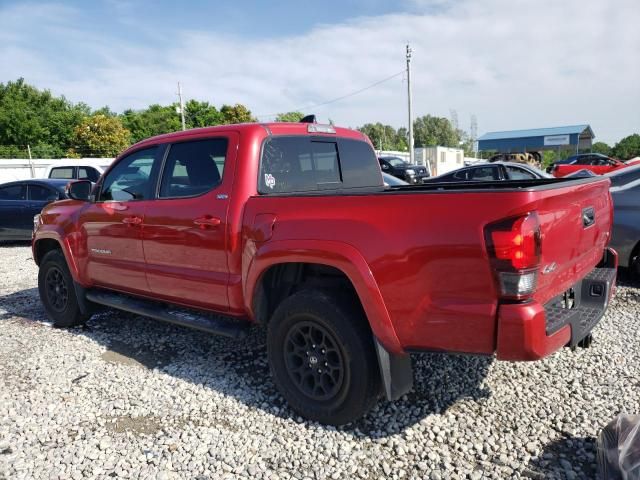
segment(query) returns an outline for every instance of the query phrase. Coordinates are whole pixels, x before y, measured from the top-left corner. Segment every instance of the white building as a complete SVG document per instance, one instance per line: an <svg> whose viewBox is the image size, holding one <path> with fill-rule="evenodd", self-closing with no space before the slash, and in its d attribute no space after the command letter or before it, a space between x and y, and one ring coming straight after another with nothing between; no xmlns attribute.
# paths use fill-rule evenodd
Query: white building
<svg viewBox="0 0 640 480"><path fill-rule="evenodd" d="M431 176L440 175L464 166L464 150L460 149L440 146L433 146L435 147L416 148L414 157L416 164L427 166Z"/></svg>

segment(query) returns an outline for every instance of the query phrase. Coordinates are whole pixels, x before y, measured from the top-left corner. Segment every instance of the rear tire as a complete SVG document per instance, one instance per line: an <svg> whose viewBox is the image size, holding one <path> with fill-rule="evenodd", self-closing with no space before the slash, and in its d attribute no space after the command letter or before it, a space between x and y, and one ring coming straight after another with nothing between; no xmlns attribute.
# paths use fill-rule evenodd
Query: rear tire
<svg viewBox="0 0 640 480"><path fill-rule="evenodd" d="M72 278L63 254L60 250L52 250L45 255L41 261L38 276L38 286L40 298L47 314L52 321L55 327L68 328L84 324L90 316L81 313Z"/></svg>
<svg viewBox="0 0 640 480"><path fill-rule="evenodd" d="M278 307L269 323L267 341L269 362L274 382L293 410L306 418L326 424L341 425L361 418L376 402L381 390L379 370L371 331L358 301L352 297L341 298L319 290L303 290L285 299Z"/></svg>

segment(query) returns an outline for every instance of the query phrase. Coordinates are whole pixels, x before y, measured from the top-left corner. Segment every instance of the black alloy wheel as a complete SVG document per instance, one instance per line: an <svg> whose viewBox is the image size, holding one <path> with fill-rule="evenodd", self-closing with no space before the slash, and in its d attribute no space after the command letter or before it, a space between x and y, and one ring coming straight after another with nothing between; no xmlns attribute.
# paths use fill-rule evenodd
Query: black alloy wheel
<svg viewBox="0 0 640 480"><path fill-rule="evenodd" d="M296 323L290 328L285 341L285 362L289 376L298 389L312 400L319 401L329 400L338 394L344 382L345 370L345 359L341 348L331 333L319 323L309 320Z"/></svg>

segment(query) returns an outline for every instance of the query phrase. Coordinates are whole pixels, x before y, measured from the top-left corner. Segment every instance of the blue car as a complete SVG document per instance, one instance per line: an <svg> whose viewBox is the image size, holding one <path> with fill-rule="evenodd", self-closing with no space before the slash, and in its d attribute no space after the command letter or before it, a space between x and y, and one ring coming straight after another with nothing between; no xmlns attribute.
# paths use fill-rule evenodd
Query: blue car
<svg viewBox="0 0 640 480"><path fill-rule="evenodd" d="M0 185L0 240L30 240L33 228L33 217L41 212L42 208L53 201L66 198L65 187L70 180L43 179L45 180L24 180L7 183Z"/></svg>

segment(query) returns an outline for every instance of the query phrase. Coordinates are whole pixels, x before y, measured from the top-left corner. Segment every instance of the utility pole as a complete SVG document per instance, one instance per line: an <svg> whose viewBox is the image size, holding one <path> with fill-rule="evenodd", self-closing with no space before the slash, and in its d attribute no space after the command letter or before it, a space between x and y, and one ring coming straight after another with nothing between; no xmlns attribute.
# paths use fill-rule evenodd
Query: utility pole
<svg viewBox="0 0 640 480"><path fill-rule="evenodd" d="M178 82L178 90L177 94L179 98L179 105L180 103L179 109L181 117L182 129L183 131L186 130L185 118L184 113L184 104L182 94L182 90L180 82Z"/></svg>
<svg viewBox="0 0 640 480"><path fill-rule="evenodd" d="M414 147L412 105L411 80L411 61L412 49L408 43L406 46L407 80L408 108L408 125L409 143L409 147L410 163L414 165Z"/></svg>
<svg viewBox="0 0 640 480"><path fill-rule="evenodd" d="M29 143L28 145L27 143L27 147L29 159L29 164L30 168L31 178L35 178L35 171L33 163L32 156Z"/></svg>

